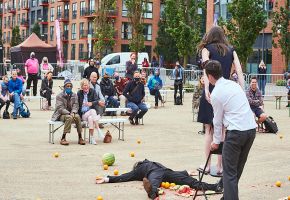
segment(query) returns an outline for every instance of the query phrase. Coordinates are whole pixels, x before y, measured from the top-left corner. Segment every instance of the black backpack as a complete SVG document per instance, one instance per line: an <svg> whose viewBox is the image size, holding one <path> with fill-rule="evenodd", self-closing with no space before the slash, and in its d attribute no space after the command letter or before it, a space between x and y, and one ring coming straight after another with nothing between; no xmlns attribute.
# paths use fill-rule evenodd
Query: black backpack
<svg viewBox="0 0 290 200"><path fill-rule="evenodd" d="M5 110L3 113L3 119L10 119L10 115L8 111Z"/></svg>
<svg viewBox="0 0 290 200"><path fill-rule="evenodd" d="M268 116L264 122L265 129L271 133L276 133L278 132L278 128L276 123L272 117L270 115L269 118Z"/></svg>

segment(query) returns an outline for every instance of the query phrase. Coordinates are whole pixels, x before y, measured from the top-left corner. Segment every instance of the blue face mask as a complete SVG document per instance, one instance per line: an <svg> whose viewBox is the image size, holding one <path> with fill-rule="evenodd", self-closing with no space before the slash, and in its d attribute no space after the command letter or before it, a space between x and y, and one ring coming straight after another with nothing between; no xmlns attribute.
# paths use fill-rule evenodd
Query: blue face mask
<svg viewBox="0 0 290 200"><path fill-rule="evenodd" d="M65 88L66 95L67 93L68 95L72 94L72 89L70 88Z"/></svg>

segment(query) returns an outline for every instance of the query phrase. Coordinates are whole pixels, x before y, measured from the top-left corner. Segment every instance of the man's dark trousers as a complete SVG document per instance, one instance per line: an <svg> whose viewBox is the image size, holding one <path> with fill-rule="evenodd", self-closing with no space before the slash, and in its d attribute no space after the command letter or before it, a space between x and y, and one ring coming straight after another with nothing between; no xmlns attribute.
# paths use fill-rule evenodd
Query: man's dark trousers
<svg viewBox="0 0 290 200"><path fill-rule="evenodd" d="M33 96L36 96L37 94L37 85L38 79L37 74L28 74L27 85L26 89L29 90L30 90L31 84L32 80L33 82Z"/></svg>
<svg viewBox="0 0 290 200"><path fill-rule="evenodd" d="M183 84L182 80L175 80L174 85L174 100L176 104L176 100L178 89L179 91L179 93L181 101L182 103L183 94L182 96Z"/></svg>
<svg viewBox="0 0 290 200"><path fill-rule="evenodd" d="M239 200L238 193L238 183L244 168L245 164L247 160L248 154L255 138L256 130L252 129L247 131L227 131L223 147L222 155L223 173L224 198L224 200Z"/></svg>

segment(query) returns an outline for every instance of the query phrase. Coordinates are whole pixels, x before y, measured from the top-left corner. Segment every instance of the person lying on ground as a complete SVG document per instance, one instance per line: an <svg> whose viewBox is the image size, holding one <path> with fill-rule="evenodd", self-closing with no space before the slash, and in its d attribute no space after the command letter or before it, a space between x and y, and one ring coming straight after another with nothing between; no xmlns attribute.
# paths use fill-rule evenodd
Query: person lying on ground
<svg viewBox="0 0 290 200"><path fill-rule="evenodd" d="M203 182L200 183L198 180L190 176L191 173L184 171L174 171L168 168L157 162L155 162L145 159L144 161L140 161L135 164L132 171L121 175L120 176L116 176L98 177L96 181L97 184L110 183L115 183L133 181L143 181L144 188L147 193L149 198L154 200L158 199L158 189L162 182L169 182L174 183L180 185L187 185L193 189L197 189L212 190L216 192L220 192L223 190L222 181L215 184L210 184Z"/></svg>

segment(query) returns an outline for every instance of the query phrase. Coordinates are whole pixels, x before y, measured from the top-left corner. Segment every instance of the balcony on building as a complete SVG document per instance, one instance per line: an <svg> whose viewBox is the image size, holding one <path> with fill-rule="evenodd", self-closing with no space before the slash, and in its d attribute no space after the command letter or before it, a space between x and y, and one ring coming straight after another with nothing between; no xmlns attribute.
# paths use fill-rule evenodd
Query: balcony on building
<svg viewBox="0 0 290 200"><path fill-rule="evenodd" d="M29 27L29 20L25 19L22 19L21 22L21 26L23 27L27 27L25 28Z"/></svg>
<svg viewBox="0 0 290 200"><path fill-rule="evenodd" d="M49 5L49 1L47 0L41 0L39 6L48 7Z"/></svg>
<svg viewBox="0 0 290 200"><path fill-rule="evenodd" d="M29 11L30 10L28 1L22 1L21 8L24 10Z"/></svg>
<svg viewBox="0 0 290 200"><path fill-rule="evenodd" d="M70 0L58 0L58 2L70 2Z"/></svg>
<svg viewBox="0 0 290 200"><path fill-rule="evenodd" d="M39 24L46 25L48 25L48 19L46 15L45 17L39 18Z"/></svg>
<svg viewBox="0 0 290 200"><path fill-rule="evenodd" d="M63 13L59 13L57 14L57 18L60 22L64 22L65 23L69 22L69 12L65 12Z"/></svg>
<svg viewBox="0 0 290 200"><path fill-rule="evenodd" d="M69 34L67 30L62 33L61 34L61 39L63 43L67 43L69 39L69 37L68 39Z"/></svg>
<svg viewBox="0 0 290 200"><path fill-rule="evenodd" d="M96 17L96 11L93 9L88 8L85 8L81 9L81 16L85 17L86 18L92 18Z"/></svg>
<svg viewBox="0 0 290 200"><path fill-rule="evenodd" d="M16 8L14 7L8 7L8 12L14 14L16 13Z"/></svg>

